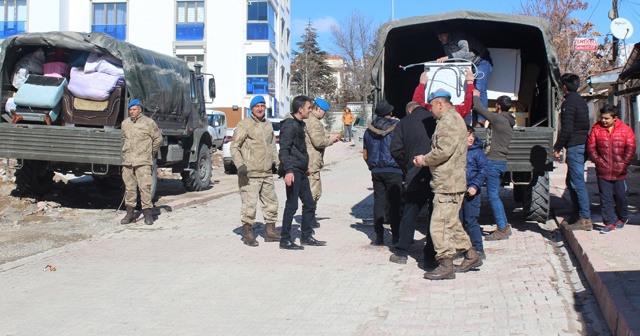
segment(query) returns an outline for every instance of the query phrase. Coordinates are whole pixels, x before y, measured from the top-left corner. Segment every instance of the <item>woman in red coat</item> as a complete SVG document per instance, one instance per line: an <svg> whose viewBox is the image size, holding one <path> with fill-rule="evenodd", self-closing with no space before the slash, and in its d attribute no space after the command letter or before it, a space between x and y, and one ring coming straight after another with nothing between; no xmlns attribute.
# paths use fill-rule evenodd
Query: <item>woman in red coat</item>
<svg viewBox="0 0 640 336"><path fill-rule="evenodd" d="M621 121L618 117L618 109L616 105L605 104L600 111L600 122L594 125L588 138L587 151L591 160L595 163L603 221L605 226L600 233L607 233L624 227L628 220L628 199L626 193L626 181L627 169L635 154L636 146L635 137L632 129Z"/></svg>

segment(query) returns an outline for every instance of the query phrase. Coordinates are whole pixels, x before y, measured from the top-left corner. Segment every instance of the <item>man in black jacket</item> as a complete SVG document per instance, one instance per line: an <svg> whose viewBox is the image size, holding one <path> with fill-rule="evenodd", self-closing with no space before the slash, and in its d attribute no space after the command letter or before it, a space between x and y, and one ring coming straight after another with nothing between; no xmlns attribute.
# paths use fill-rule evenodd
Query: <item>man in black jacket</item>
<svg viewBox="0 0 640 336"><path fill-rule="evenodd" d="M576 92L580 84L580 79L576 74L566 73L561 76L560 82L563 86L564 98L561 108L561 117L560 130L554 148L554 156L559 160L561 150L566 147L566 155L567 171L566 184L570 194L573 208L573 213L570 219L560 224L569 230L592 230L592 223L590 217L590 203L584 177L585 149L590 128L590 124L588 106L582 97Z"/></svg>
<svg viewBox="0 0 640 336"><path fill-rule="evenodd" d="M428 167L417 167L413 164L413 160L416 155L428 153L431 149L431 138L436 126L436 121L432 114L418 103L413 101L408 103L406 108L407 114L397 125L390 147L391 154L398 164L403 167L404 175L404 211L399 230L399 240L395 245L395 249L389 260L396 263L405 264L408 258L408 251L413 239L417 220L422 209L426 204L429 208L429 218L431 214L431 203L433 196L430 186L431 174ZM424 250L425 268L437 268L436 254L428 227Z"/></svg>
<svg viewBox="0 0 640 336"><path fill-rule="evenodd" d="M296 96L292 102L292 112L281 122L280 133L280 143L279 158L283 169L287 200L285 206L282 225L280 245L280 249L297 250L303 250L303 246L296 245L291 238L291 228L293 219L298 207L298 198L302 201L301 245L318 246L325 246L326 242L316 240L313 236L312 222L315 210L315 203L312 196L309 179L309 157L306 146L305 138L304 119L308 119L311 112L311 98L304 96Z"/></svg>

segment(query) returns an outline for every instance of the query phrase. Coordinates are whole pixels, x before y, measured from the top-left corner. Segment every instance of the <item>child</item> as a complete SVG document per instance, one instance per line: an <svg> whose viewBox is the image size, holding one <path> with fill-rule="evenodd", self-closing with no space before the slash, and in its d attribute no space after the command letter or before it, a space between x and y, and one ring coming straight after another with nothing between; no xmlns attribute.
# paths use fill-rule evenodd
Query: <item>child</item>
<svg viewBox="0 0 640 336"><path fill-rule="evenodd" d="M479 138L475 137L475 131L473 127L467 125L468 135L468 149L466 161L466 173L467 189L460 213L461 220L474 248L478 253L482 259L486 259L483 247L482 231L479 225L478 220L481 203L480 190L485 181L486 177L487 158L482 148L483 143Z"/></svg>
<svg viewBox="0 0 640 336"><path fill-rule="evenodd" d="M590 158L595 164L603 221L605 226L600 232L604 234L617 229L622 229L628 221L628 199L626 193L626 181L627 168L635 154L636 146L635 137L631 128L618 119L618 109L616 105L605 104L600 110L600 121L594 125L588 138L587 149Z"/></svg>

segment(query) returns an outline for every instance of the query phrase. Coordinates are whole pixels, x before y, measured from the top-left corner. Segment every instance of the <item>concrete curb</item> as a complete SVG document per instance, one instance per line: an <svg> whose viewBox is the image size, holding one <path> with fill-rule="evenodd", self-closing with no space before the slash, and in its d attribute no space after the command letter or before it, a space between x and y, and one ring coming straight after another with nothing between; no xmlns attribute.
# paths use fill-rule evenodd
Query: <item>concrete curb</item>
<svg viewBox="0 0 640 336"><path fill-rule="evenodd" d="M625 336L640 335L640 320L638 320L638 311L634 309L621 287L618 285L616 277L607 265L603 257L595 249L588 245L588 238L579 239L579 236L586 234L582 231L569 231L562 227L562 232L580 264L598 303L607 324L613 335L621 335Z"/></svg>

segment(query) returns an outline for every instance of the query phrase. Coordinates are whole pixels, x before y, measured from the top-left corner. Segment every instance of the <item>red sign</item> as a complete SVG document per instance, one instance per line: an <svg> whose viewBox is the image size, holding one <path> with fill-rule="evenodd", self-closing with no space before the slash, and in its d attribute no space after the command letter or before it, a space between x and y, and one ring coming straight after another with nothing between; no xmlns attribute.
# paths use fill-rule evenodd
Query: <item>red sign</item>
<svg viewBox="0 0 640 336"><path fill-rule="evenodd" d="M575 38L574 41L574 50L594 51L598 50L598 46L597 39L595 38Z"/></svg>

